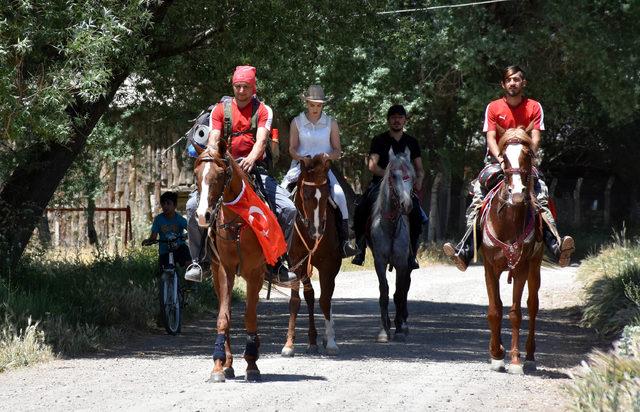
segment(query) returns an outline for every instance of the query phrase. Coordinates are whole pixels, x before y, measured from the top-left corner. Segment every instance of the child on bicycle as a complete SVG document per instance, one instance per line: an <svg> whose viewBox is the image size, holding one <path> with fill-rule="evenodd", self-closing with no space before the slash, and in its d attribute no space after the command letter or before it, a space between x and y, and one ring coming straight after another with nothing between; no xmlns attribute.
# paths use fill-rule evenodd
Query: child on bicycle
<svg viewBox="0 0 640 412"><path fill-rule="evenodd" d="M178 194L174 192L164 192L160 198L160 204L163 211L155 217L152 224L151 233L148 239L143 240L142 245L146 246L154 243L158 238L162 241L166 241L172 238L177 238L178 249L173 252L174 256L174 263L184 267L193 262L188 248L184 240L183 235L187 228L187 221L183 216L176 212ZM159 263L161 269L169 264L169 244L160 242L159 245Z"/></svg>

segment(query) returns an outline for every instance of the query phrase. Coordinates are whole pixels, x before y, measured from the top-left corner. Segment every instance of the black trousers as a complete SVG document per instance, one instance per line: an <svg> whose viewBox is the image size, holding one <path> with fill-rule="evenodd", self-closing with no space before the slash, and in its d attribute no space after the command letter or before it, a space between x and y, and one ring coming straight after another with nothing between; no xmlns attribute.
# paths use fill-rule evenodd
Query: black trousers
<svg viewBox="0 0 640 412"><path fill-rule="evenodd" d="M353 227L356 238L358 241L366 235L366 228L367 222L370 216L372 207L378 196L381 184L372 182L367 188L360 199L355 206L354 217L354 225ZM422 232L422 215L420 209L420 204L416 195L412 194L413 207L409 215L409 226L412 250L414 254L416 253L420 236Z"/></svg>

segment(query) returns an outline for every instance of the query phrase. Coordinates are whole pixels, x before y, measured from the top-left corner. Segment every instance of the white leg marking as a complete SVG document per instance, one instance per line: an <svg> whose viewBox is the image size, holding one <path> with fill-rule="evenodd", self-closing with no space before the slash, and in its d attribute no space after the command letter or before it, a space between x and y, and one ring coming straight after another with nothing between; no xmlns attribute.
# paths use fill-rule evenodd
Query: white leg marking
<svg viewBox="0 0 640 412"><path fill-rule="evenodd" d="M332 355L337 354L339 350L337 345L335 341L335 332L334 327L333 316L331 313L331 320L325 319L325 332L326 348L327 354Z"/></svg>

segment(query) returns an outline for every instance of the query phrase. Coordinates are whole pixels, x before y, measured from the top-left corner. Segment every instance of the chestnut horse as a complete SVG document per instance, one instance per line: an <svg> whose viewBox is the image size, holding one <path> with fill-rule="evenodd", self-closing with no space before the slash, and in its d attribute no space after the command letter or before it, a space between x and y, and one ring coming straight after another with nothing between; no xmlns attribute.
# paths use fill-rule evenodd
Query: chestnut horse
<svg viewBox="0 0 640 412"><path fill-rule="evenodd" d="M513 299L509 314L512 328L509 373L523 374L525 369L535 369L535 325L539 306L538 293L540 285L540 270L543 253L541 222L534 203L533 153L530 147L532 140L523 129L507 129L499 141L500 152L504 159L504 180L489 193L482 216L483 228L483 237L482 249L489 305L488 310L488 321L491 333L489 349L491 358L491 369L497 371L505 371L504 357L505 353L501 338L501 322L503 315L503 306L500 296L499 281L502 271L509 270L508 282L513 281ZM521 303L525 282L528 286L528 298L527 302L529 325L524 368L520 358L519 337L522 318Z"/></svg>
<svg viewBox="0 0 640 412"><path fill-rule="evenodd" d="M297 183L294 202L298 211L295 226L295 231L289 256L299 280L291 286L291 296L289 304L290 315L286 342L281 352L283 356L294 356L295 326L301 302L299 294L300 281L303 285L305 300L307 304L309 316L308 345L307 353L313 353L318 351L314 313L315 293L311 282L312 266L318 268L321 293L319 301L325 320L325 335L323 342L327 354L336 355L339 350L335 340L335 334L331 308L331 300L335 286L335 279L340 269L342 262L336 225L335 206L330 198L330 191L328 175L331 163L320 154L301 162L301 173Z"/></svg>
<svg viewBox="0 0 640 412"><path fill-rule="evenodd" d="M210 378L210 382L224 382L226 378L235 377L230 346L231 299L236 275L240 275L246 282L246 304L244 320L247 337L244 355L247 365L245 381L259 381L261 377L257 364L260 343L257 333L257 306L260 290L263 284L265 269L265 261L262 249L256 236L250 228L246 228L242 219L224 204L235 200L240 195L244 185L251 185L245 174L227 151L225 139L220 139L217 149L202 150L195 144L199 156L196 160L194 168L200 199L196 213L199 226L208 228L208 239L212 252L211 270L215 291L219 301L217 323L217 334L214 347L214 365Z"/></svg>

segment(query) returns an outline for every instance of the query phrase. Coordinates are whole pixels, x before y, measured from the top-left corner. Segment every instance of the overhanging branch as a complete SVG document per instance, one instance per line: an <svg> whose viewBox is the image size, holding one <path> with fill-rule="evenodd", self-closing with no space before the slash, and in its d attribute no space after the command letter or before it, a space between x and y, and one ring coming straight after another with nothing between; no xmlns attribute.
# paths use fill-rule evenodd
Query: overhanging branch
<svg viewBox="0 0 640 412"><path fill-rule="evenodd" d="M213 36L222 32L223 28L209 28L197 34L190 41L183 44L171 47L166 47L158 46L153 53L149 54L149 60L153 61L164 58L175 56L195 49L204 43Z"/></svg>

